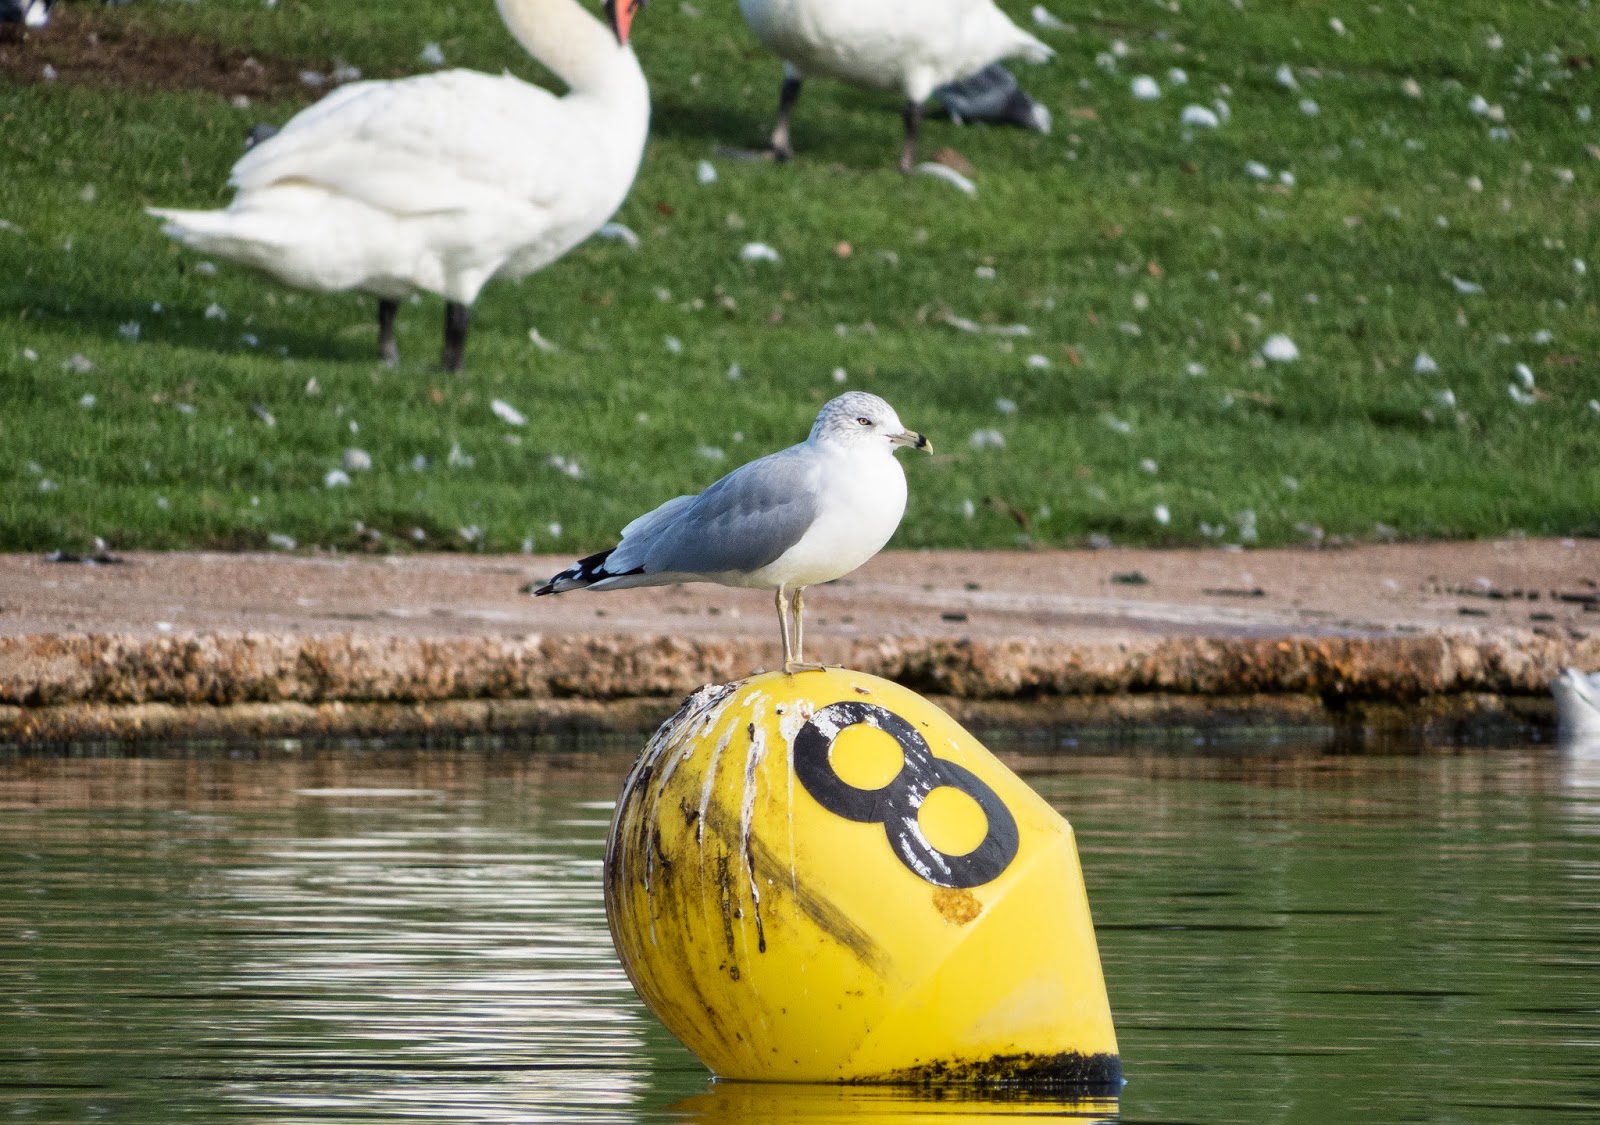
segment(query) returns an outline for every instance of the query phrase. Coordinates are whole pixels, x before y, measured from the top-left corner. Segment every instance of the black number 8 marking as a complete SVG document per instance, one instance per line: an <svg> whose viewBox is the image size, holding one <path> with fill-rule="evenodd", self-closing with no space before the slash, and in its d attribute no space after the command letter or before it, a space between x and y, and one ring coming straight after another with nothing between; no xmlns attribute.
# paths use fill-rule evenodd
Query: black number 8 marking
<svg viewBox="0 0 1600 1125"><path fill-rule="evenodd" d="M965 767L933 755L925 740L907 720L881 707L856 701L842 701L825 706L801 728L794 741L794 768L806 791L827 810L852 821L883 824L894 853L910 870L929 883L946 888L970 888L990 882L1003 873L1015 857L1019 843L1016 820L992 788ZM892 736L903 751L903 764L898 774L880 789L860 789L841 778L831 763L830 752L840 732L863 722ZM925 838L917 816L929 793L942 785L956 788L975 800L987 818L987 833L972 852L957 857L938 850Z"/></svg>

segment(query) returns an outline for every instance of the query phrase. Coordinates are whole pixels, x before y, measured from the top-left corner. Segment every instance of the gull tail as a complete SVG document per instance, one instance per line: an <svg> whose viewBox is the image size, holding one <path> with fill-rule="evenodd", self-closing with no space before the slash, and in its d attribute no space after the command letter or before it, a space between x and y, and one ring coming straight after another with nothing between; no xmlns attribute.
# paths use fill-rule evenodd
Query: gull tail
<svg viewBox="0 0 1600 1125"><path fill-rule="evenodd" d="M607 569L606 563L617 548L613 547L581 559L552 577L544 585L535 587L530 583L523 591L539 596L586 588L609 579L643 573L642 567L629 571L614 572Z"/></svg>

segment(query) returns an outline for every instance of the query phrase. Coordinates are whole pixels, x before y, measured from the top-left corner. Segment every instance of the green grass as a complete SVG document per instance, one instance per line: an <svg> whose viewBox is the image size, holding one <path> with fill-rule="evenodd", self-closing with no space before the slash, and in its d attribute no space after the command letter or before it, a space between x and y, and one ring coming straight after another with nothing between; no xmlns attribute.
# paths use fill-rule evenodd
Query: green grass
<svg viewBox="0 0 1600 1125"><path fill-rule="evenodd" d="M375 362L372 300L291 292L223 262L209 275L140 213L145 205L215 206L249 125L286 119L298 105L231 106L216 94L115 91L0 79L0 217L20 229L0 229L0 549L264 545L274 533L308 546L577 551L603 545L638 511L804 436L820 401L849 387L881 392L941 453L907 461L912 500L898 546L1236 543L1252 519L1261 544L1344 538L1600 534L1600 246L1600 124L1579 109L1600 106L1598 19L1588 4L1425 0L1364 4L1187 1L1180 5L1050 6L1077 30L1049 34L1061 57L1016 73L1057 116L1053 136L929 123L923 154L951 144L977 166L975 200L932 178L894 172L900 125L894 97L812 82L795 115L796 163L781 167L719 157L717 145L757 146L769 130L779 71L722 0L697 19L656 0L634 27L655 100L653 136L633 193L617 217L644 238L639 251L597 239L522 284L491 284L478 303L464 376L438 372L439 301L403 308L397 373ZM264 7L258 0L146 1L113 17L197 33L327 69L335 55L375 73L422 69L417 52L436 39L452 62L539 78L485 0ZM1232 116L1219 130L1181 128L1180 108L1224 98ZM369 451L375 466L344 487L323 486L349 446ZM1028 324L1027 338L961 333L941 319L947 312L988 324ZM1541 398L1522 406L1507 391L1519 362L1532 369ZM1259 348L1273 332L1292 337L1299 361L1264 363ZM739 248L759 239L782 252L780 264L743 264ZM1467 107L1474 93L1504 108L1506 136ZM1162 82L1160 101L1134 101L1128 82L1142 72ZM1252 179L1247 161L1294 174L1293 187ZM497 397L529 416L520 430L490 412ZM1000 431L1004 447L973 448L970 434ZM562 349L545 355L528 342L533 326ZM699 160L716 164L717 184L696 182ZM1424 350L1439 373L1412 373ZM581 480L550 465L575 458ZM1274 79L1287 62L1300 89Z"/></svg>

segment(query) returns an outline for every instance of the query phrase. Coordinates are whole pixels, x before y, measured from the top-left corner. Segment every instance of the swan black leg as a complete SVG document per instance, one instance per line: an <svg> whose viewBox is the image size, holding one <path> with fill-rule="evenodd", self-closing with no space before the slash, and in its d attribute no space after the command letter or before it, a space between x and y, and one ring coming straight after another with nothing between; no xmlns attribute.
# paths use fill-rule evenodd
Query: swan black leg
<svg viewBox="0 0 1600 1125"><path fill-rule="evenodd" d="M910 174L914 170L922 108L922 103L908 100L903 109L903 117L905 132L905 140L899 164L900 171Z"/></svg>
<svg viewBox="0 0 1600 1125"><path fill-rule="evenodd" d="M446 372L455 373L460 371L463 364L466 338L470 321L470 309L467 305L447 301L445 309L444 341L442 359L442 366Z"/></svg>
<svg viewBox="0 0 1600 1125"><path fill-rule="evenodd" d="M777 120L771 139L771 149L779 162L791 160L793 153L789 125L793 108L799 96L803 80L797 75L786 73L780 91Z"/></svg>
<svg viewBox="0 0 1600 1125"><path fill-rule="evenodd" d="M398 309L398 301L380 297L378 305L378 325L379 329L378 350L380 359L388 368L397 368L399 364L399 355L395 335L395 326Z"/></svg>

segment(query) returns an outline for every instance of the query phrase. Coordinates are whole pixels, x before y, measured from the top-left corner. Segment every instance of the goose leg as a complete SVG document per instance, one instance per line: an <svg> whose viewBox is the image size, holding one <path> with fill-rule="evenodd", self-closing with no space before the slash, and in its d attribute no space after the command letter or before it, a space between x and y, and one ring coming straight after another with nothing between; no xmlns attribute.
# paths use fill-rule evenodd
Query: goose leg
<svg viewBox="0 0 1600 1125"><path fill-rule="evenodd" d="M903 118L905 133L905 139L899 164L902 173L911 173L914 169L920 122L922 115L922 103L908 99L903 108Z"/></svg>
<svg viewBox="0 0 1600 1125"><path fill-rule="evenodd" d="M468 306L455 302L447 302L445 313L444 338L442 365L446 372L456 373L461 370L464 359L465 342L470 322L470 310Z"/></svg>
<svg viewBox="0 0 1600 1125"><path fill-rule="evenodd" d="M381 297L378 304L379 339L378 344L379 358L388 368L397 368L399 364L399 355L395 337L395 324L399 306L398 301Z"/></svg>
<svg viewBox="0 0 1600 1125"><path fill-rule="evenodd" d="M790 160L793 155L789 124L793 108L799 96L803 79L786 64L784 77L780 92L777 120L771 138L771 147L776 159L781 162Z"/></svg>

